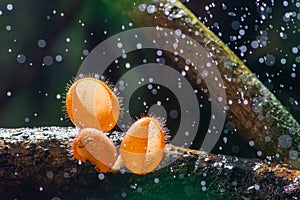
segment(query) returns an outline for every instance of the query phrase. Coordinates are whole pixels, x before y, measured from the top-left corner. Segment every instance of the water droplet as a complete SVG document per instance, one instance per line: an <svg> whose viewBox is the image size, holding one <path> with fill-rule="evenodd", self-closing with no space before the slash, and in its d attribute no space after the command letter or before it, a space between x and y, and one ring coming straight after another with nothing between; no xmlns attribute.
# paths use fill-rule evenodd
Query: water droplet
<svg viewBox="0 0 300 200"><path fill-rule="evenodd" d="M294 73L291 73L291 77L294 78L296 77L296 73L292 72Z"/></svg>
<svg viewBox="0 0 300 200"><path fill-rule="evenodd" d="M170 117L174 119L178 117L178 111L176 110L171 110L170 113Z"/></svg>
<svg viewBox="0 0 300 200"><path fill-rule="evenodd" d="M161 101L157 101L157 103L155 103L159 106L161 106Z"/></svg>
<svg viewBox="0 0 300 200"><path fill-rule="evenodd" d="M289 148L292 144L292 138L288 135L281 135L278 139L279 145L284 148Z"/></svg>
<svg viewBox="0 0 300 200"><path fill-rule="evenodd" d="M259 47L259 44L257 40L255 40L251 42L251 47L255 49Z"/></svg>
<svg viewBox="0 0 300 200"><path fill-rule="evenodd" d="M83 49L83 55L87 56L89 54L89 50L85 49L84 51Z"/></svg>
<svg viewBox="0 0 300 200"><path fill-rule="evenodd" d="M258 157L262 156L262 151L257 151L257 156L260 156Z"/></svg>
<svg viewBox="0 0 300 200"><path fill-rule="evenodd" d="M138 9L142 12L144 12L146 10L147 6L146 4L140 4L138 7Z"/></svg>
<svg viewBox="0 0 300 200"><path fill-rule="evenodd" d="M137 191L141 193L143 191L142 187L138 187L137 190Z"/></svg>
<svg viewBox="0 0 300 200"><path fill-rule="evenodd" d="M6 28L7 31L11 31L12 28L11 25L7 25Z"/></svg>
<svg viewBox="0 0 300 200"><path fill-rule="evenodd" d="M240 29L239 31L239 35L241 35L241 36L245 35L245 30L244 29Z"/></svg>
<svg viewBox="0 0 300 200"><path fill-rule="evenodd" d="M118 48L122 48L123 46L124 45L120 42L118 42L117 45Z"/></svg>
<svg viewBox="0 0 300 200"><path fill-rule="evenodd" d="M182 33L183 32L179 29L176 29L175 31L175 35L180 36Z"/></svg>
<svg viewBox="0 0 300 200"><path fill-rule="evenodd" d="M249 141L249 146L253 147L254 145L254 141L250 140L252 141Z"/></svg>
<svg viewBox="0 0 300 200"><path fill-rule="evenodd" d="M273 66L275 63L275 56L270 54L266 54L268 55L264 56L265 64L268 66Z"/></svg>
<svg viewBox="0 0 300 200"><path fill-rule="evenodd" d="M280 60L281 64L284 64L282 65L286 64L286 60L287 59L283 58Z"/></svg>
<svg viewBox="0 0 300 200"><path fill-rule="evenodd" d="M159 50L156 52L157 56L162 56L162 52L163 51Z"/></svg>
<svg viewBox="0 0 300 200"><path fill-rule="evenodd" d="M185 136L189 136L189 132L187 130L185 133Z"/></svg>
<svg viewBox="0 0 300 200"><path fill-rule="evenodd" d="M232 29L234 30L238 30L240 27L240 22L235 20L235 22L234 20L231 24Z"/></svg>
<svg viewBox="0 0 300 200"><path fill-rule="evenodd" d="M18 55L17 56L17 62L21 64L25 63L26 62L26 58L25 55L21 54L20 54Z"/></svg>
<svg viewBox="0 0 300 200"><path fill-rule="evenodd" d="M50 56L45 56L43 59L43 63L48 66L52 65L53 63L53 58Z"/></svg>
<svg viewBox="0 0 300 200"><path fill-rule="evenodd" d="M298 52L298 48L297 47L293 47L292 49L292 53L297 54Z"/></svg>
<svg viewBox="0 0 300 200"><path fill-rule="evenodd" d="M151 14L152 14L157 11L156 7L153 5L148 5L147 10L148 13Z"/></svg>
<svg viewBox="0 0 300 200"><path fill-rule="evenodd" d="M53 172L51 171L47 171L46 174L47 178L52 179L54 176Z"/></svg>
<svg viewBox="0 0 300 200"><path fill-rule="evenodd" d="M126 89L124 85L120 85L119 88L120 91L124 91Z"/></svg>
<svg viewBox="0 0 300 200"><path fill-rule="evenodd" d="M130 63L127 62L125 65L125 66L128 70L131 66Z"/></svg>
<svg viewBox="0 0 300 200"><path fill-rule="evenodd" d="M154 96L155 95L158 93L157 88L156 90L155 88L151 90L151 92Z"/></svg>
<svg viewBox="0 0 300 200"><path fill-rule="evenodd" d="M291 150L289 153L289 158L295 160L297 159L299 154L298 151L294 150Z"/></svg>
<svg viewBox="0 0 300 200"><path fill-rule="evenodd" d="M141 49L142 48L142 44L141 43L137 43L136 47L138 48L136 49Z"/></svg>
<svg viewBox="0 0 300 200"><path fill-rule="evenodd" d="M30 118L29 117L25 117L24 120L27 124L28 123L30 122Z"/></svg>
<svg viewBox="0 0 300 200"><path fill-rule="evenodd" d="M38 47L42 48L46 47L46 41L43 39L38 40L38 44L37 42L38 46Z"/></svg>
<svg viewBox="0 0 300 200"><path fill-rule="evenodd" d="M104 180L105 176L103 173L99 173L98 176L99 180Z"/></svg>
<svg viewBox="0 0 300 200"><path fill-rule="evenodd" d="M127 197L127 193L126 192L122 192L121 195L123 198Z"/></svg>
<svg viewBox="0 0 300 200"><path fill-rule="evenodd" d="M11 4L7 4L7 6L6 7L8 11L14 10L13 9L13 5Z"/></svg>
<svg viewBox="0 0 300 200"><path fill-rule="evenodd" d="M127 58L127 54L125 53L123 53L122 56L123 59L126 59Z"/></svg>
<svg viewBox="0 0 300 200"><path fill-rule="evenodd" d="M57 55L55 58L57 62L61 62L62 60L62 56L61 55Z"/></svg>
<svg viewBox="0 0 300 200"><path fill-rule="evenodd" d="M244 44L243 46L239 46L241 47L239 48L242 53L245 53L247 50L247 48Z"/></svg>

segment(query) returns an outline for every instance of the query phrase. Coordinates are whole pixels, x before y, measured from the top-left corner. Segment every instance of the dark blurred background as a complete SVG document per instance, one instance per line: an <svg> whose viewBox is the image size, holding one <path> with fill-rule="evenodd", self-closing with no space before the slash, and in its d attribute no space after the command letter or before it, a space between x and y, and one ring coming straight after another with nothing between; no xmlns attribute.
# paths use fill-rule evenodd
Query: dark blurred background
<svg viewBox="0 0 300 200"><path fill-rule="evenodd" d="M57 125L62 126L72 125L63 112L63 101L67 83L76 76L77 71L83 60L93 48L107 38L117 33L134 27L134 25L100 0L66 0L62 1L30 0L25 1L9 0L0 0L0 127L27 127ZM210 0L195 1L183 2L198 16L200 20L225 42L247 65L259 78L281 101L296 118L300 121L300 82L299 75L300 51L299 37L300 25L300 3L295 1L250 1L228 0L214 2ZM244 144L237 144L237 140L232 139L230 145L225 145L228 151L238 155ZM227 123L225 127L225 134L235 131L231 124ZM228 138L233 136L223 136L220 141L226 144Z"/></svg>
<svg viewBox="0 0 300 200"><path fill-rule="evenodd" d="M42 1L38 0L22 1L5 1L0 1L0 66L1 70L0 81L0 127L12 127L58 125L62 126L71 125L62 112L63 100L67 83L75 76L82 61L89 51L106 38L121 31L122 23L128 28L128 22L107 6L98 0L86 1Z"/></svg>

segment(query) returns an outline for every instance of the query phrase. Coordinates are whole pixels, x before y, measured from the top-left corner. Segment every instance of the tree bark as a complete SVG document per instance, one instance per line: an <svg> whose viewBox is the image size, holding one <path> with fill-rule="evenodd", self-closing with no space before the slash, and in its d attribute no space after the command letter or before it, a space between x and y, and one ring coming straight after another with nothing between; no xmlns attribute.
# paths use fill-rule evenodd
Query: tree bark
<svg viewBox="0 0 300 200"><path fill-rule="evenodd" d="M233 52L213 33L203 24L201 23L195 15L178 0L162 0L158 1L150 0L139 0L131 4L124 0L113 1L105 0L101 0L133 22L136 27L152 26L153 27L157 26L174 30L178 29L195 40L209 52L216 63L221 74L226 88L227 101L232 101L232 105L228 104L229 108L226 119L233 123L239 134L248 141L254 141L254 148L262 153L261 159L267 158L267 160L278 163L288 163L295 167L300 167L300 161L298 155L300 140L300 125L272 93L261 82ZM200 89L206 87L203 82L199 85L196 84L200 72L191 67L189 71L187 71L188 77L192 79L196 86ZM156 12L149 14L147 10L143 12L139 11L138 6L143 4L156 6ZM175 68L183 70L186 65L185 60L181 60L172 64ZM174 61L174 55L165 53L166 57Z"/></svg>
<svg viewBox="0 0 300 200"><path fill-rule="evenodd" d="M176 161L167 166L149 174L141 176L126 172L122 169L118 172L99 175L90 162L80 163L74 159L71 152L71 144L78 130L70 127L42 127L36 128L0 129L0 190L1 198L8 199L52 198L57 197L64 199L96 198L117 199L126 196L131 199L139 199L144 197L157 199L170 198L168 191L176 190L175 197L185 199L206 198L210 199L223 198L240 198L245 197L279 199L286 199L300 195L300 171L283 166L266 163L257 160L243 159L235 157L209 154L201 151L181 148L171 145L167 145L163 162L171 158L177 157ZM109 136L118 147L123 135L113 131Z"/></svg>

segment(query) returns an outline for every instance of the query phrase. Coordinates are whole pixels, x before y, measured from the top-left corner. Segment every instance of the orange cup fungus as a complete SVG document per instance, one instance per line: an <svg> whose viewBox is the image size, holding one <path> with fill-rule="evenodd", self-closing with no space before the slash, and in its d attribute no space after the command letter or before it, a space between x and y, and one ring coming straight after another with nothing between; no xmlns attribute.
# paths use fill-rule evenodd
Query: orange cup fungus
<svg viewBox="0 0 300 200"><path fill-rule="evenodd" d="M96 170L100 172L107 172L112 171L117 159L117 151L113 142L102 132L108 132L116 125L120 112L120 105L117 97L104 82L94 78L83 78L74 82L69 89L66 96L66 110L69 117L74 124L81 129L73 142L72 146L73 154L75 158L84 162L89 161L96 165ZM135 122L128 130L124 137L120 147L120 156L123 163L129 170L136 174L146 174L152 172L159 164L164 154L165 141L163 128L158 120L152 117L143 117Z"/></svg>
<svg viewBox="0 0 300 200"><path fill-rule="evenodd" d="M104 132L111 130L116 124L120 113L120 107L118 99L116 95L111 90L103 81L93 78L88 77L80 79L74 82L69 89L66 95L66 109L67 113L73 124L80 128L95 128Z"/></svg>
<svg viewBox="0 0 300 200"><path fill-rule="evenodd" d="M117 153L116 148L112 141L101 131L93 128L86 128L82 129L74 140L72 146L73 154L75 158L84 162L88 160L96 165L95 169L99 172L109 172L115 163L117 158Z"/></svg>
<svg viewBox="0 0 300 200"><path fill-rule="evenodd" d="M152 172L159 164L162 159L164 152L165 142L164 133L159 121L152 117L144 117L136 121L131 127L130 127L125 135L120 147L120 154L124 164L129 170L136 174L146 174Z"/></svg>

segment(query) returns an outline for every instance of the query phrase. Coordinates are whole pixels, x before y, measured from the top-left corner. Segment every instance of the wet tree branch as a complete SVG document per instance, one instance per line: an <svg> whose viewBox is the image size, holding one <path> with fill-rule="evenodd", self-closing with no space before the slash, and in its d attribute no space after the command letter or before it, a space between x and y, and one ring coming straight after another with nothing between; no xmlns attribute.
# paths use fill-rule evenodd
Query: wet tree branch
<svg viewBox="0 0 300 200"><path fill-rule="evenodd" d="M282 198L287 198L300 195L300 171L283 166L266 163L257 160L243 159L235 157L209 154L201 151L186 149L170 145L165 150L164 162L171 158L178 158L175 162L148 175L140 176L126 172L122 169L118 172L99 175L89 162L80 164L73 157L70 151L73 138L77 135L77 130L73 128L49 127L40 128L0 129L0 193L4 198L48 198L56 196L68 198L98 197L111 199L120 198L125 194L132 199L144 196L162 199L166 194L160 189L164 187L173 188L188 188L188 191L177 191L178 198L203 197L210 198L223 197L239 198L244 197ZM109 136L118 147L123 137L118 133L113 131Z"/></svg>

